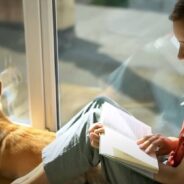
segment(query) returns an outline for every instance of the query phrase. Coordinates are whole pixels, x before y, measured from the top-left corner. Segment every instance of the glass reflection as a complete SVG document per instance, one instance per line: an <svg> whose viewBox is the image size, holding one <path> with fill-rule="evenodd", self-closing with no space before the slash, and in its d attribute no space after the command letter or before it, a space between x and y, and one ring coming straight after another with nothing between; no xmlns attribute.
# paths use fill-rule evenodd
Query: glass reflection
<svg viewBox="0 0 184 184"><path fill-rule="evenodd" d="M131 113L146 123L150 124L155 131L170 135L177 135L183 119L182 94L183 88L181 83L183 76L183 65L176 58L177 48L172 33L172 27L171 23L168 19L168 13L174 4L173 1L156 1L138 1L134 2L130 0L126 6L107 6L103 5L99 6L89 1L77 0L75 4L73 1L65 1L65 12L74 11L69 15L74 17L74 22L67 27L61 27L62 17L67 23L67 16L58 13L58 22L60 22L58 29L59 57L60 75L61 112L62 124L65 123L87 103L91 100L100 95L105 95L117 101ZM57 2L64 2L63 0ZM144 7L142 5L146 3Z"/></svg>

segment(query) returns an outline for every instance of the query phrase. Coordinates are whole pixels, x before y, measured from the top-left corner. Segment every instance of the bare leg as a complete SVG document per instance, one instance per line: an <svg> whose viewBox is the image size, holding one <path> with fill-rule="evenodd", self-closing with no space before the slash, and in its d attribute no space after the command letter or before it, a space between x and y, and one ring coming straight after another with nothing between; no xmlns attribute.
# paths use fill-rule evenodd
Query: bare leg
<svg viewBox="0 0 184 184"><path fill-rule="evenodd" d="M40 165L39 165L33 170L26 175L17 179L10 184L49 184L49 182L45 173L42 162Z"/></svg>

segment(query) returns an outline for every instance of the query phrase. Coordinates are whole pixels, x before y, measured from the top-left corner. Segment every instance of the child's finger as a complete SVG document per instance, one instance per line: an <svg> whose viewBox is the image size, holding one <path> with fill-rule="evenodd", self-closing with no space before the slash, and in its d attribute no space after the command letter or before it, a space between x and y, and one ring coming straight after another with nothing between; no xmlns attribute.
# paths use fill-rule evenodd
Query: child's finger
<svg viewBox="0 0 184 184"><path fill-rule="evenodd" d="M91 141L95 140L95 141L99 140L99 135L94 133L90 133L90 140L93 140Z"/></svg>
<svg viewBox="0 0 184 184"><path fill-rule="evenodd" d="M102 128L103 126L103 124L101 123L95 123L89 128L89 132L93 132L95 130L99 128Z"/></svg>
<svg viewBox="0 0 184 184"><path fill-rule="evenodd" d="M139 144L139 147L144 150L146 149L151 145L152 145L153 142L158 139L156 136L153 136L149 138L150 139L144 140L146 141L141 144Z"/></svg>
<svg viewBox="0 0 184 184"><path fill-rule="evenodd" d="M103 127L101 128L99 128L94 131L95 133L99 135L105 133L105 131Z"/></svg>
<svg viewBox="0 0 184 184"><path fill-rule="evenodd" d="M138 140L137 139L137 143L138 145L143 143L147 140L151 138L153 135L148 135L146 136L145 136L142 138Z"/></svg>

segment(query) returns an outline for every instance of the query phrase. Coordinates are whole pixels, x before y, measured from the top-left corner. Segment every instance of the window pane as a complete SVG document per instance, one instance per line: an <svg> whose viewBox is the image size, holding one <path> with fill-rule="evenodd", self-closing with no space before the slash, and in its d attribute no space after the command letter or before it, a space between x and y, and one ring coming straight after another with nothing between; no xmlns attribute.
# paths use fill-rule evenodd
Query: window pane
<svg viewBox="0 0 184 184"><path fill-rule="evenodd" d="M181 83L183 79L183 65L177 61L176 55L177 51L177 43L172 33L172 24L168 19L169 13L175 2L168 0L165 1L157 0L148 1L144 0L140 1L134 0L121 1L79 0L74 2L73 0L57 0L58 6L57 12L58 18L58 32L60 71L61 105L62 111L62 120L64 124L89 101L100 95L105 95L115 100L124 107L131 113L141 120L151 125L155 131L171 135L176 135L181 125L183 110L181 105L183 88Z"/></svg>
<svg viewBox="0 0 184 184"><path fill-rule="evenodd" d="M20 123L24 123L28 124L30 123L29 116L28 101L27 78L26 58L25 47L24 31L23 18L23 13L22 0L2 0L0 3L0 79L3 85L2 90L2 109L9 118Z"/></svg>

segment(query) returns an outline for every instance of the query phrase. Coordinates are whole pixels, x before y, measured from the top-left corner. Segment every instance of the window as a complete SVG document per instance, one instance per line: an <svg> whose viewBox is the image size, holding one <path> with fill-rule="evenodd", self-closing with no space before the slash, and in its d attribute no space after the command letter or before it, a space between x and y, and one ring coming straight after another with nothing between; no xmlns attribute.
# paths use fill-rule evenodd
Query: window
<svg viewBox="0 0 184 184"><path fill-rule="evenodd" d="M29 107L28 97L27 72L26 70L27 66L26 56L25 39L25 34L23 20L23 8L21 0L17 1L5 1L0 2L1 11L0 16L0 75L0 79L2 83L2 94L1 101L2 111L14 121L21 122L21 123L30 124Z"/></svg>

